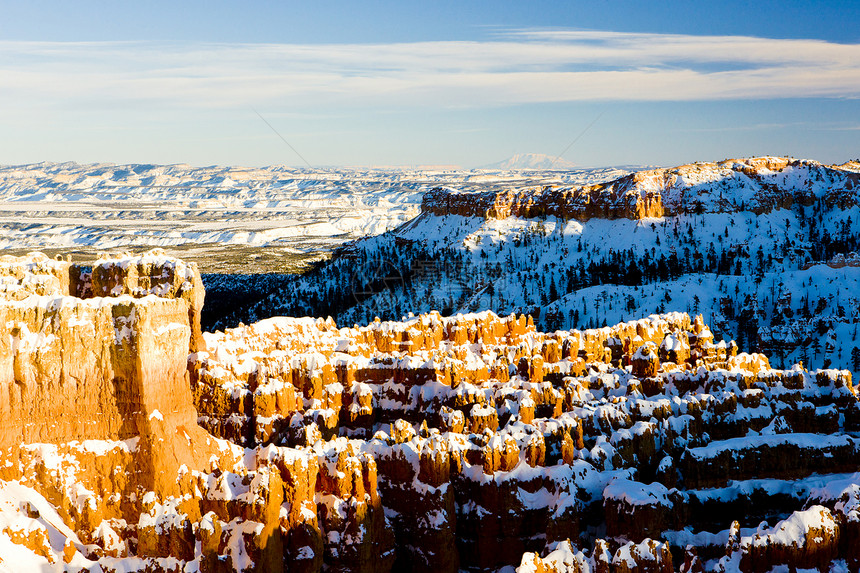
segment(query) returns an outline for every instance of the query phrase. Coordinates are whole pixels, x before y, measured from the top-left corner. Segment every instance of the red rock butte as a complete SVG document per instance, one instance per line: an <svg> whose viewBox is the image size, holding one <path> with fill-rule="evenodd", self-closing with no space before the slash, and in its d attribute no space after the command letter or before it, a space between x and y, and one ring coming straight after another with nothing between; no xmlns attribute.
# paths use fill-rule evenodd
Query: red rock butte
<svg viewBox="0 0 860 573"><path fill-rule="evenodd" d="M146 459L140 474L155 485L165 477L163 469L176 470L180 464L196 458L206 460L205 452L173 447L177 435L191 434L205 451L206 433L199 430L188 384L187 355L201 344L199 316L204 294L197 268L154 252L143 256L99 259L89 271L63 260L52 260L39 254L21 258L7 257L0 259L0 287L5 298L0 301L0 320L7 334L0 339L0 381L5 399L0 404L0 449L24 443L61 443L76 440L124 440L143 436L143 446L159 450L158 459ZM172 487L176 481L171 477L161 485Z"/></svg>

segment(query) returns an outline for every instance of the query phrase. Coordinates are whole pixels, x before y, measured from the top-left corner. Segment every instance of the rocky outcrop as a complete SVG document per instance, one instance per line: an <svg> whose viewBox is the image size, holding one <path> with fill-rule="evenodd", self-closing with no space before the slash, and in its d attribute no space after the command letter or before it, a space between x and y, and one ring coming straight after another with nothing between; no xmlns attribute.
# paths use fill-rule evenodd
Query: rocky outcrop
<svg viewBox="0 0 860 573"><path fill-rule="evenodd" d="M205 291L196 263L187 263L178 259L165 256L162 250L154 250L140 256L131 256L127 254L116 257L104 254L94 264L90 273L80 272L78 280L72 282L72 288L85 298L89 295L97 297L129 295L138 298L154 295L160 298L180 299L186 302L188 310L188 323L191 328L190 347L192 352L203 348L200 321L205 295ZM76 274L73 266L72 275Z"/></svg>
<svg viewBox="0 0 860 573"><path fill-rule="evenodd" d="M169 290L154 286L160 296L114 292L115 296L82 299L69 294L86 281L86 273L67 261L51 261L38 254L27 259L6 259L0 265L3 273L18 283L6 282L8 298L0 301L0 323L5 327L0 342L0 385L4 398L0 404L0 449L24 443L61 443L73 440L125 440L141 436L140 450L153 450L151 459L144 455L140 475L170 492L174 478L165 479L162 469L175 469L183 463L206 460L207 435L198 427L187 377L186 359L192 333L188 303ZM176 434L186 434L199 448L176 447ZM175 263L167 259L155 265L159 276ZM117 281L114 291L129 286ZM100 262L95 268L104 268L108 263ZM109 264L123 266L121 259Z"/></svg>
<svg viewBox="0 0 860 573"><path fill-rule="evenodd" d="M824 198L828 204L848 208L858 204L857 190L860 174L849 166L826 166L813 161L774 157L759 157L713 163L696 163L677 167L639 171L606 183L577 187L529 187L496 191L464 192L447 188L435 188L425 195L422 204L422 211L442 216L451 214L502 219L509 217L533 218L550 216L568 220L586 221L593 218L614 219L637 219L667 217L686 213L751 211L761 214L797 203L808 205L816 198L807 190L812 182L822 182L830 189ZM791 178L803 180L807 184L785 183Z"/></svg>
<svg viewBox="0 0 860 573"><path fill-rule="evenodd" d="M8 301L20 301L32 295L71 297L82 299L127 296L134 298L142 298L152 295L159 298L184 300L187 306L188 322L191 329L190 347L193 352L202 347L202 336L200 324L200 315L204 302L205 292L197 265L168 256L160 249L155 249L139 256L134 256L128 253L116 255L103 254L91 266L72 263L70 257L51 259L41 253L35 252L24 257L0 256L0 299Z"/></svg>
<svg viewBox="0 0 860 573"><path fill-rule="evenodd" d="M718 565L721 571L734 569L759 573L770 571L778 565L807 569L825 570L839 557L841 531L837 520L828 508L821 506L813 506L804 511L797 511L771 528L760 528L751 535L744 535L735 521L729 532L729 540L726 546L726 556L721 559Z"/></svg>
<svg viewBox="0 0 860 573"><path fill-rule="evenodd" d="M32 295L42 296L59 294L64 295L76 294L77 288L77 279L81 273L67 260L57 259L53 260L41 253L32 253L25 257L18 257L7 255L0 256L0 297L5 300L11 300L20 301Z"/></svg>

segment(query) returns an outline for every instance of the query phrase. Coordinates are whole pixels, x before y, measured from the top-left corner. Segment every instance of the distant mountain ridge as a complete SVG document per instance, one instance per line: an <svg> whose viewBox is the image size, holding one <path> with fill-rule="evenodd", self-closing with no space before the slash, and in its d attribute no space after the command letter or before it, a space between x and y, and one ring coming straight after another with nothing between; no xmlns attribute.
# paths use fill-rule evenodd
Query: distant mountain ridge
<svg viewBox="0 0 860 573"><path fill-rule="evenodd" d="M570 169L577 167L574 163L563 159L559 157L536 153L525 153L514 155L505 160L482 166L479 169L502 170L508 170L531 169L536 170L557 169L561 170Z"/></svg>

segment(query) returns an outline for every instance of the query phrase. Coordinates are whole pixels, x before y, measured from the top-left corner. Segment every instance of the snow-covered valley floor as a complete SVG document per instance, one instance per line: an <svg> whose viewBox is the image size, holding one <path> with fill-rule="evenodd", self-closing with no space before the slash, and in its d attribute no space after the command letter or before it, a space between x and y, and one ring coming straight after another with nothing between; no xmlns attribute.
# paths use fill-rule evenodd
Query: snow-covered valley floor
<svg viewBox="0 0 860 573"><path fill-rule="evenodd" d="M38 249L51 255L61 252L85 260L102 251L159 248L198 262L205 273L294 272L310 261L318 260L345 241L388 231L418 215L422 194L436 186L455 185L467 188L549 182L584 183L616 177L626 172L618 169L578 170L569 172L459 171L436 171L401 169L294 169L278 166L263 168L96 164L92 165L43 163L0 167L0 250L17 255Z"/></svg>

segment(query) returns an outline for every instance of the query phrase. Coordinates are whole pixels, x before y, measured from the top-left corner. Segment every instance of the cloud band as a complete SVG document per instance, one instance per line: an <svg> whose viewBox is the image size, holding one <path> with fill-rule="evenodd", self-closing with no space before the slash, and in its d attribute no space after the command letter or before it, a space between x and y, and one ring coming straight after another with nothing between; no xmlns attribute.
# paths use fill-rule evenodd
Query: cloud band
<svg viewBox="0 0 860 573"><path fill-rule="evenodd" d="M17 101L37 105L189 106L214 108L260 106L268 108L311 109L358 106L430 107L500 106L531 103L598 100L675 101L824 97L853 98L860 96L860 45L808 40L788 40L727 36L694 36L583 31L516 30L486 41L340 45L248 44L79 43L0 42L0 97L7 107Z"/></svg>

